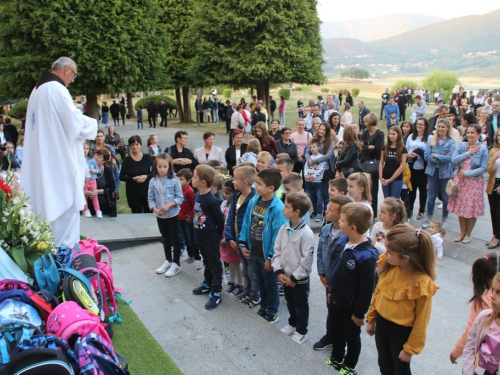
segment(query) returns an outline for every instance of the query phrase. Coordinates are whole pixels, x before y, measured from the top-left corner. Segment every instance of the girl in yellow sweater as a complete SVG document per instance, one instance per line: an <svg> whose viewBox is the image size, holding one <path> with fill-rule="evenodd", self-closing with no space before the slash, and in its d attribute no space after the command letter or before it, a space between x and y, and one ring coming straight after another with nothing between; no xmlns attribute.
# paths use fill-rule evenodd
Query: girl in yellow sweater
<svg viewBox="0 0 500 375"><path fill-rule="evenodd" d="M436 256L431 239L427 233L406 224L395 225L387 234L385 241L386 252L380 256L377 272L379 279L367 317L367 333L375 336L378 355L378 363L382 375L411 375L410 363L412 355L420 353L425 344L427 328L430 317L432 305L432 299L438 288L433 281L436 276L435 264Z"/></svg>

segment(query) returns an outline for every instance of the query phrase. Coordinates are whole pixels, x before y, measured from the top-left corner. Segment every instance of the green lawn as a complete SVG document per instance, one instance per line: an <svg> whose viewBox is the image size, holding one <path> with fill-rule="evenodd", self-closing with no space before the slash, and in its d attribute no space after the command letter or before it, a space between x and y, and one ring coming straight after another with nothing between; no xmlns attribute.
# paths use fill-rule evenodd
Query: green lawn
<svg viewBox="0 0 500 375"><path fill-rule="evenodd" d="M112 340L115 351L128 360L130 373L136 375L162 375L167 374L172 375L183 374L176 365L150 333L129 306L122 301L118 301L118 309L123 319L123 324L113 323L114 335Z"/></svg>

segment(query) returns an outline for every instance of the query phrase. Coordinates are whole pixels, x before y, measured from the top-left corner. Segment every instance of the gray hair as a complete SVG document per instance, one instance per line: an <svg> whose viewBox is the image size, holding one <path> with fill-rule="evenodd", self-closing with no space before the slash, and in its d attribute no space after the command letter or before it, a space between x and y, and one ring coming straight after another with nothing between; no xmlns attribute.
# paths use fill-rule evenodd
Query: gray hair
<svg viewBox="0 0 500 375"><path fill-rule="evenodd" d="M51 70L52 68L52 71L63 69L65 67L76 67L76 63L71 58L62 56L64 57L62 57L58 58L52 65Z"/></svg>

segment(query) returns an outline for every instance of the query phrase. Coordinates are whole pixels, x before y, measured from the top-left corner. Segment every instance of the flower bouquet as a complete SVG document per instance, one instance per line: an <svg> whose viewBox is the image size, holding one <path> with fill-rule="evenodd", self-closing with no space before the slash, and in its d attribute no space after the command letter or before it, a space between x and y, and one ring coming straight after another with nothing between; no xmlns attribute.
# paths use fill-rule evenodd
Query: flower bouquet
<svg viewBox="0 0 500 375"><path fill-rule="evenodd" d="M45 253L54 253L57 248L54 243L54 239L49 222L43 221L32 213L29 199L19 187L19 173L10 171L0 173L0 215L1 219L0 230L0 246L25 274L32 278L33 274L33 265L35 261Z"/></svg>

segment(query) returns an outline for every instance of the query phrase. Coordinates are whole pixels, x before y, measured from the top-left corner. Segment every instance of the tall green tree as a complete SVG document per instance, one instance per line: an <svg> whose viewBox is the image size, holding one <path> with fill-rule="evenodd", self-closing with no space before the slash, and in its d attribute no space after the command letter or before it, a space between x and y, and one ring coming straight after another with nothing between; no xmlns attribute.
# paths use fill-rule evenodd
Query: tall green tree
<svg viewBox="0 0 500 375"><path fill-rule="evenodd" d="M143 91L157 89L165 86L166 78L165 71L167 36L164 25L158 22L164 11L156 0L111 0L107 1L89 0L84 1L72 0L0 0L0 9L3 19L0 25L0 93L5 97L27 97L34 86L41 70L50 70L51 63L61 56L71 57L78 64L78 77L70 87L72 94L85 94L88 102L87 109L92 117L97 117L97 95L104 93Z"/></svg>
<svg viewBox="0 0 500 375"><path fill-rule="evenodd" d="M443 97L446 103L452 93L453 89L458 82L458 76L456 73L448 71L442 71L436 68L431 74L427 76L423 82L423 86L428 89L432 96L435 90L439 90L443 93Z"/></svg>
<svg viewBox="0 0 500 375"><path fill-rule="evenodd" d="M207 84L222 83L235 87L256 87L258 97L266 102L269 109L269 89L270 83L294 82L308 84L322 84L325 80L322 70L323 59L319 23L316 8L317 0L226 0L222 2L215 0L205 0L197 4L194 19L188 31L187 44L194 48L195 54L190 65L190 74L198 80Z"/></svg>

